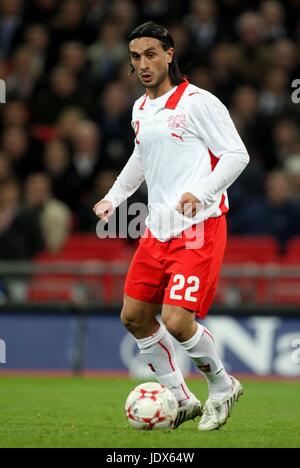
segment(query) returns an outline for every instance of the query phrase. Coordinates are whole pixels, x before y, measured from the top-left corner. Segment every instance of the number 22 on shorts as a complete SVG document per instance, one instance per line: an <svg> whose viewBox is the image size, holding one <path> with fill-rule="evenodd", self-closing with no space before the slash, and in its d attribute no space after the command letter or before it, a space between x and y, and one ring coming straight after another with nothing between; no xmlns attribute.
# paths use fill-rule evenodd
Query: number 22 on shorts
<svg viewBox="0 0 300 468"><path fill-rule="evenodd" d="M200 283L200 279L196 276L190 276L186 279L182 274L176 274L173 279L174 283L170 291L170 298L177 300L184 300L192 302L197 302L197 297L191 295L199 291ZM191 286L187 287L184 292L184 296L180 293L185 287L186 283Z"/></svg>

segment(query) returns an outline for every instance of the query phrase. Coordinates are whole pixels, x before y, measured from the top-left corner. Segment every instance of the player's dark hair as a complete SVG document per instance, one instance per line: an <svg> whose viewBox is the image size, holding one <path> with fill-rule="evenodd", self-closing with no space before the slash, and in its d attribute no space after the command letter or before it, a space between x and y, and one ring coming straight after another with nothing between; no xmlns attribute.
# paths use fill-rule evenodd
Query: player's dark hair
<svg viewBox="0 0 300 468"><path fill-rule="evenodd" d="M149 21L134 29L129 35L128 42L130 42L134 39L144 37L152 37L157 39L160 41L163 48L166 52L170 48L174 48L175 46L174 40L165 27L151 21ZM173 59L169 66L169 74L171 81L173 85L178 85L184 81L185 76L181 73L175 53ZM134 68L131 64L131 74L135 73L134 72Z"/></svg>

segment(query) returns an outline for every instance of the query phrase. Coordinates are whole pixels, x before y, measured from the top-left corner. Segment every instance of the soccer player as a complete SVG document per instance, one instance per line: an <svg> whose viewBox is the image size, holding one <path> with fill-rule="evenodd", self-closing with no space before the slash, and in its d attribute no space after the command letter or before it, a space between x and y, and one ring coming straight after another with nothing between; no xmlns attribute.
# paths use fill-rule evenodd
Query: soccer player
<svg viewBox="0 0 300 468"><path fill-rule="evenodd" d="M132 333L145 360L160 382L169 388L177 398L179 408L175 427L188 420L200 416L199 430L206 431L217 429L226 423L233 406L243 391L240 382L227 373L218 355L212 334L194 318L203 319L211 306L216 289L226 242L226 213L228 209L227 188L233 183L249 162L249 157L226 108L217 98L210 93L191 84L180 72L174 53L174 42L167 29L152 22L148 22L134 29L128 38L132 70L146 89L146 94L136 101L133 108L132 124L136 135L133 153L108 194L94 206L94 212L105 223L120 204L138 189L145 179L148 189L148 214L145 233L141 239L127 275L124 290L124 303L121 314L121 319L126 328ZM177 362L170 334L176 339L191 358L208 381L209 395L204 407L189 390ZM156 316L161 306L162 323L158 322Z"/></svg>

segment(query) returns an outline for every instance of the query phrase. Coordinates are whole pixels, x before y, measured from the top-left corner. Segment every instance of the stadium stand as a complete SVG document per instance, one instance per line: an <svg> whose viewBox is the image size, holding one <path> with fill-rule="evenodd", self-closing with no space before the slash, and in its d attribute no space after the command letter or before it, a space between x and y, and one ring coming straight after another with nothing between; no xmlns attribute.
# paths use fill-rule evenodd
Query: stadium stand
<svg viewBox="0 0 300 468"><path fill-rule="evenodd" d="M6 84L6 103L0 106L0 261L29 261L33 268L60 263L71 265L67 274L32 274L27 294L28 301L67 301L85 297L111 302L121 300L123 278L136 243L120 239L99 240L95 235L97 220L92 212L93 204L104 195L132 152L133 136L130 126L132 104L144 91L134 76L130 78L127 39L129 31L136 25L150 18L166 25L175 39L180 67L192 82L218 96L227 106L250 154L251 164L229 191L231 207L228 217L229 234L222 280L217 298L220 303L234 304L243 302L300 304L299 289L300 245L300 114L297 89L291 85L300 75L299 37L300 25L300 2L272 0L223 2L218 0L197 1L163 0L144 2L136 0L96 0L89 2L78 0L28 0L0 1L0 77ZM54 229L57 215L61 220L58 236L49 236L49 229ZM134 201L146 202L145 190L143 186L135 195ZM80 275L80 267L94 265L93 273ZM95 266L100 261L98 276Z"/></svg>

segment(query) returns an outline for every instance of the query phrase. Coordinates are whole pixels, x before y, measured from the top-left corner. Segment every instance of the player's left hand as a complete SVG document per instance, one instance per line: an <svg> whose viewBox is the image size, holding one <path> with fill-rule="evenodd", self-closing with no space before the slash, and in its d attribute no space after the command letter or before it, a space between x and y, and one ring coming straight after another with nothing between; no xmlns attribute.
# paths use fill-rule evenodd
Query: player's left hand
<svg viewBox="0 0 300 468"><path fill-rule="evenodd" d="M176 207L176 210L180 213L184 215L184 216L191 217L195 216L198 211L199 211L201 207L201 203L199 199L195 197L192 193L188 192L187 192L182 195L180 200Z"/></svg>

